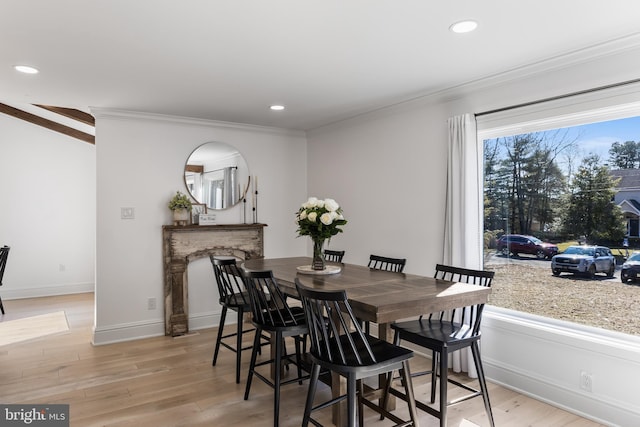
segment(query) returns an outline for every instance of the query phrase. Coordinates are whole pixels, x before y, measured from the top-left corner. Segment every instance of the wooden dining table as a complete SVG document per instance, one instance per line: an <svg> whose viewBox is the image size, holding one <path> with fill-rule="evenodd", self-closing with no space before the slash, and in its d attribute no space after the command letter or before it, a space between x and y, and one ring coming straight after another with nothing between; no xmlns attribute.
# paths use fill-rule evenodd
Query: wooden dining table
<svg viewBox="0 0 640 427"><path fill-rule="evenodd" d="M306 274L299 271L298 267L310 266L311 261L310 257L288 257L290 258L254 259L244 262L244 268L251 270L271 270L279 285L286 293L297 295L294 281L297 277L303 285L311 288L329 290L345 290L351 306L358 319L378 323L378 337L393 342L390 324L396 321L429 313L452 309L486 302L491 291L490 288L463 283L453 282L420 275L375 270L363 265L327 263L342 268L338 274ZM337 426L344 425L345 415L344 408L334 407L333 419ZM344 381L332 381L332 390L334 397L344 393Z"/></svg>

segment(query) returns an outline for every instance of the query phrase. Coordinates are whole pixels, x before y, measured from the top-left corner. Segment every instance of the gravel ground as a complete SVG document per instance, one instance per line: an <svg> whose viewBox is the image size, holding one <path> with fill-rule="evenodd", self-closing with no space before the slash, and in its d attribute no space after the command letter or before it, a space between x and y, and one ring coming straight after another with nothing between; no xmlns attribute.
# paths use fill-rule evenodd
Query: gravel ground
<svg viewBox="0 0 640 427"><path fill-rule="evenodd" d="M494 263L488 262L486 268L496 272L492 285L492 292L489 299L490 304L502 307L606 329L629 334L640 336L640 284L624 284L619 280L620 272L616 270L616 278L607 280L604 274L599 274L592 280L567 274L556 277L552 275L549 262L537 262L536 266L513 263Z"/></svg>

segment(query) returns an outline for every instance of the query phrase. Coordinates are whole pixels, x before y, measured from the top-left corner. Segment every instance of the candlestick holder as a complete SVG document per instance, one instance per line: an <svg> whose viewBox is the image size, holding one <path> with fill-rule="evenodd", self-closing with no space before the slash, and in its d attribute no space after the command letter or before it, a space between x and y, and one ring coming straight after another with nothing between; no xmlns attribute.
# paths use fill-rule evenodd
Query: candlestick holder
<svg viewBox="0 0 640 427"><path fill-rule="evenodd" d="M247 202L246 198L247 197L243 198L243 223L246 224L247 224L246 211L246 202Z"/></svg>
<svg viewBox="0 0 640 427"><path fill-rule="evenodd" d="M258 223L258 193L257 189L254 193L254 197L253 216L253 223L256 224Z"/></svg>

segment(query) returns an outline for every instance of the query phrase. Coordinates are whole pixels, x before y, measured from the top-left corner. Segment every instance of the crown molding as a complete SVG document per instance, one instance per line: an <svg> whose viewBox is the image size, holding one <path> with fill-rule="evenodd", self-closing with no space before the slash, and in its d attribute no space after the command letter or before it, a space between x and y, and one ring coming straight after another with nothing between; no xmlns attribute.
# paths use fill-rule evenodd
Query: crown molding
<svg viewBox="0 0 640 427"><path fill-rule="evenodd" d="M354 123L412 108L439 103L452 102L472 93L502 86L520 80L535 77L543 74L577 66L632 51L640 51L640 31L632 34L585 48L571 51L514 68L496 74L488 75L454 86L416 95L410 98L349 117L308 130L309 134L340 127L349 123ZM638 52L633 52L636 56L640 55Z"/></svg>
<svg viewBox="0 0 640 427"><path fill-rule="evenodd" d="M302 137L307 136L304 131L282 128L264 126L232 122L203 119L144 112L116 109L96 107L90 107L90 111L96 119L107 118L115 118L136 121L148 121L165 122L194 126L201 126L234 129L262 133L268 133Z"/></svg>

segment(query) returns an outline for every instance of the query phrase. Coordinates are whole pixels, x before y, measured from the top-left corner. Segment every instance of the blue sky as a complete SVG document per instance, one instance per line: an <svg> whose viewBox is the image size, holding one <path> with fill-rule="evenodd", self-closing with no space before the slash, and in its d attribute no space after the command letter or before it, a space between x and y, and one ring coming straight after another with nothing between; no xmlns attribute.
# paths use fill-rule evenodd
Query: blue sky
<svg viewBox="0 0 640 427"><path fill-rule="evenodd" d="M622 142L631 141L640 142L640 116L634 117L593 123L584 125L562 128L568 131L568 135L561 135L568 140L575 140L577 143L577 149L568 154L573 158L573 165L574 169L580 166L582 158L590 154L598 154L603 164L608 163L609 157L609 149L614 142ZM557 162L561 169L565 169L568 163L566 155L561 155L557 158ZM556 131L552 129L545 132L553 132ZM502 156L506 155L503 151Z"/></svg>
<svg viewBox="0 0 640 427"><path fill-rule="evenodd" d="M640 141L640 116L590 124L566 128L570 130L570 134L578 137L580 154L584 157L590 153L599 154L602 160L605 164L609 158L609 149L613 142Z"/></svg>

